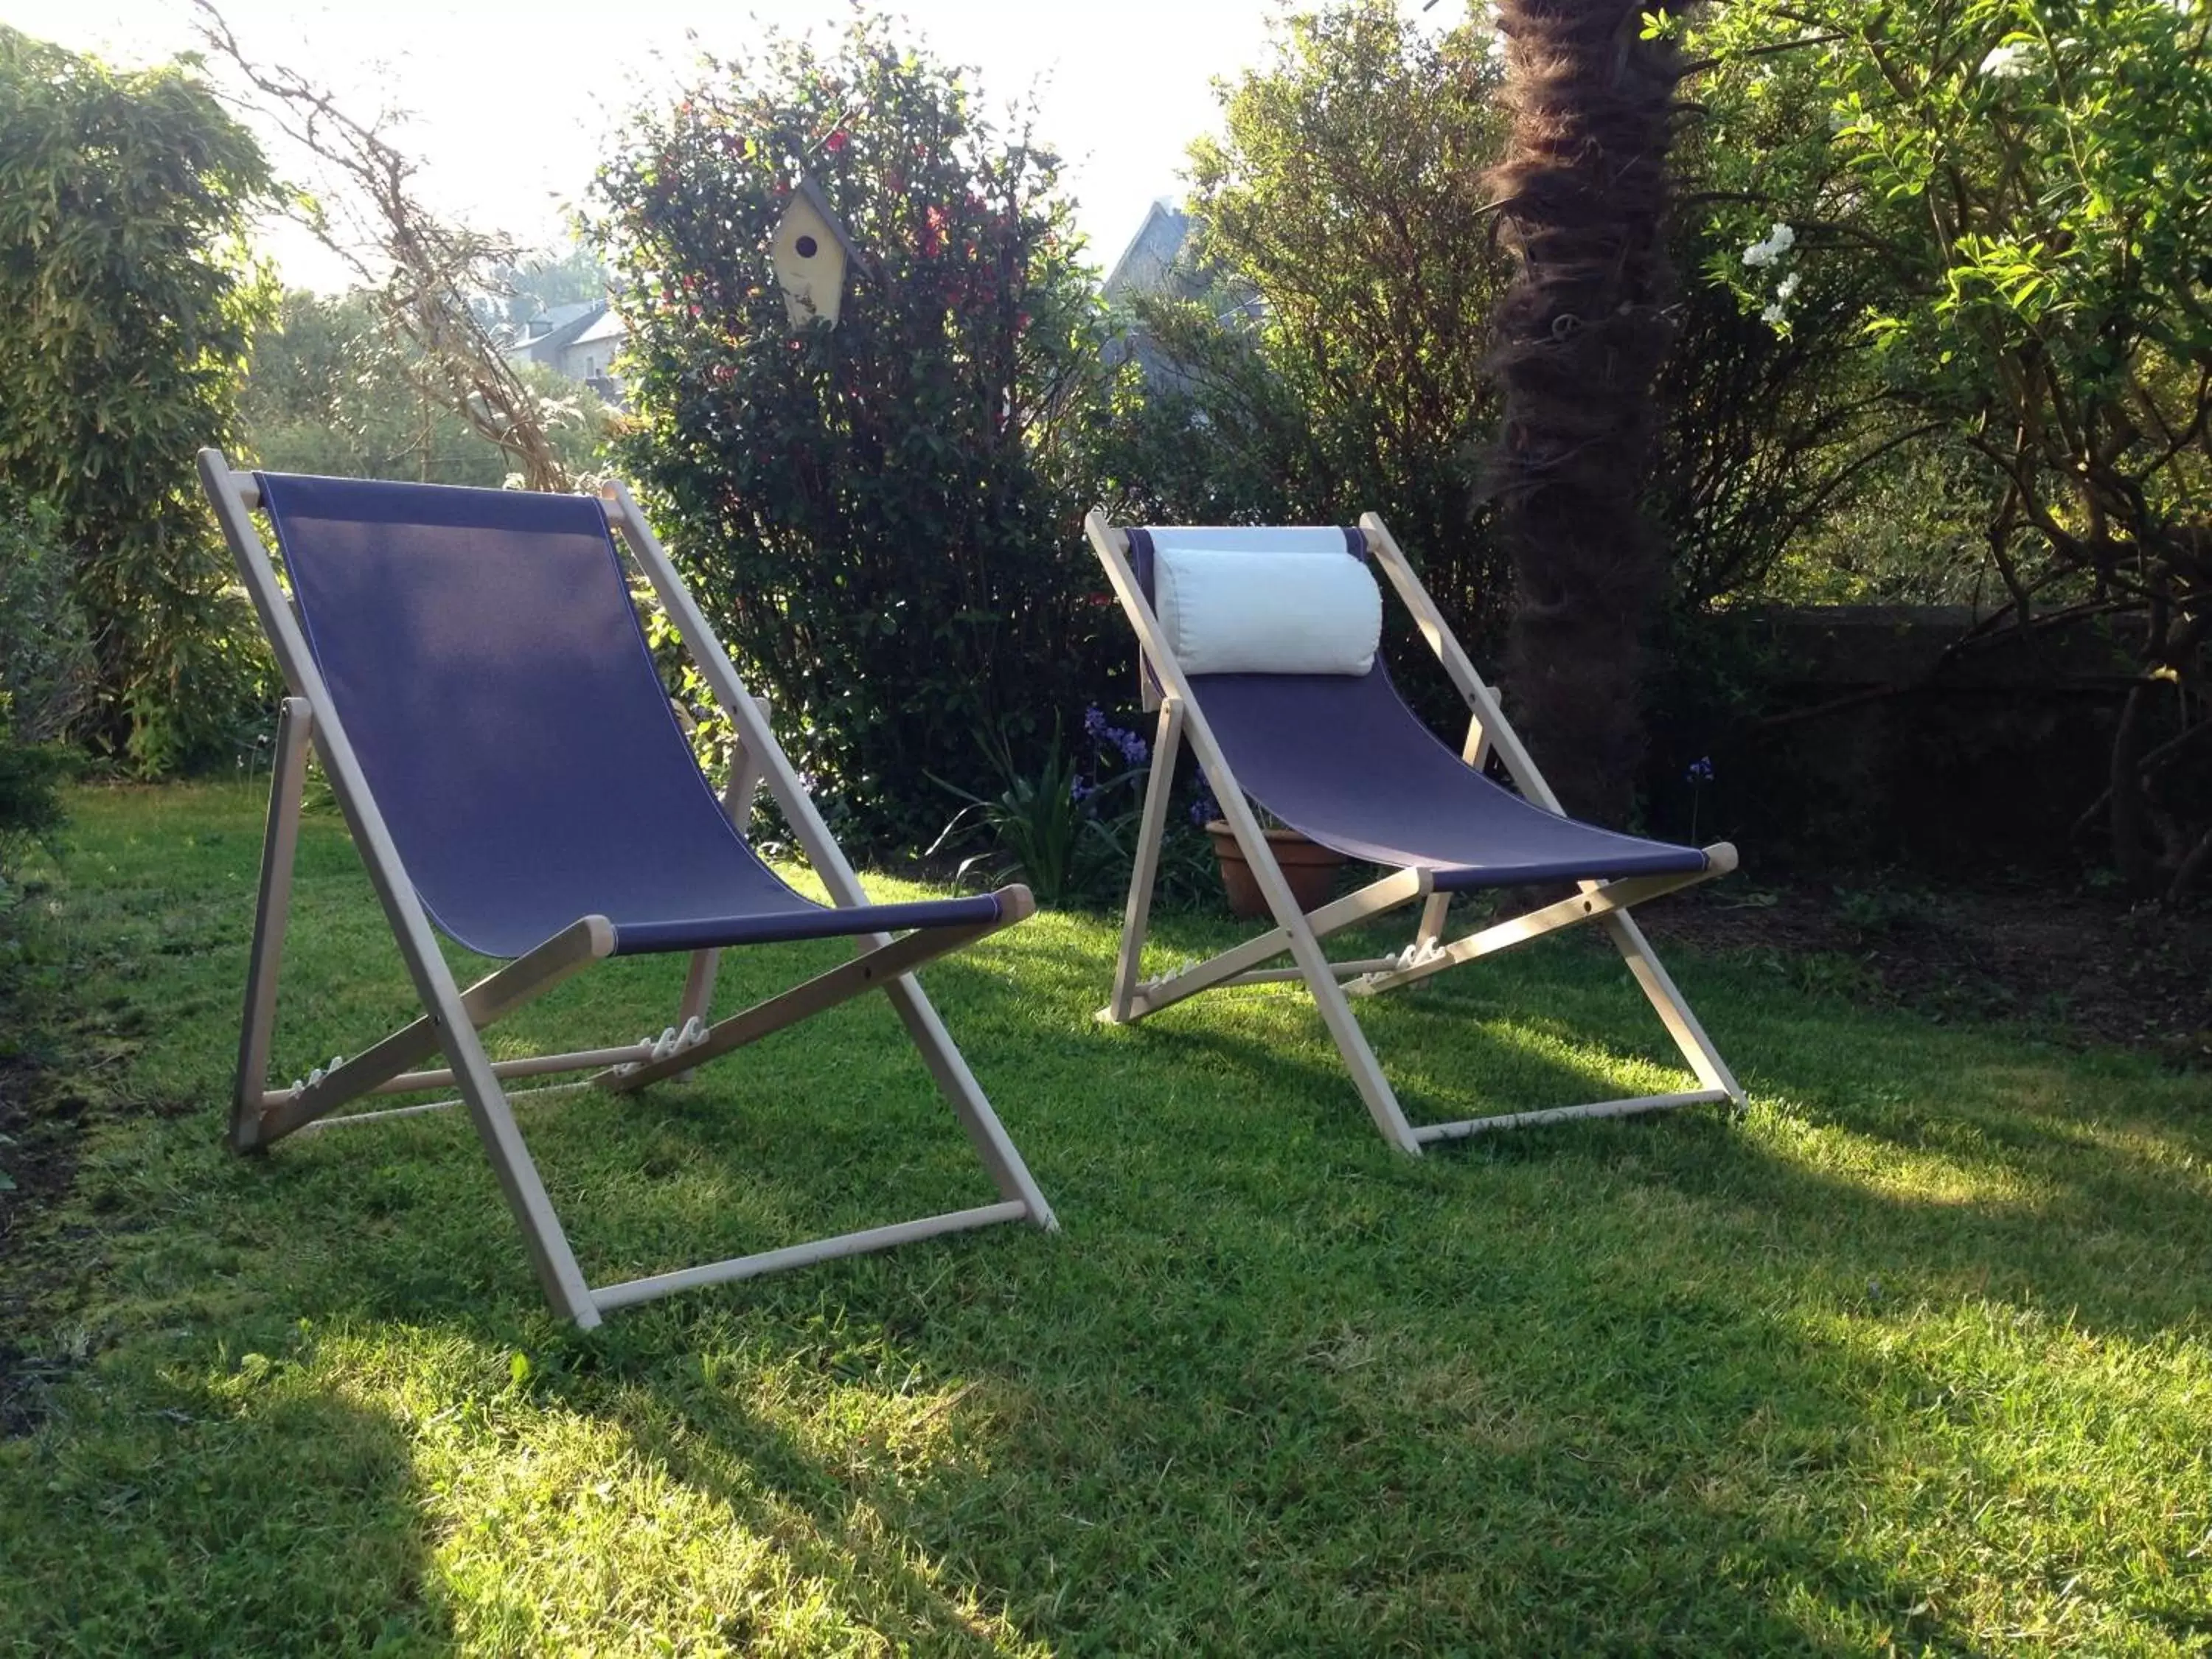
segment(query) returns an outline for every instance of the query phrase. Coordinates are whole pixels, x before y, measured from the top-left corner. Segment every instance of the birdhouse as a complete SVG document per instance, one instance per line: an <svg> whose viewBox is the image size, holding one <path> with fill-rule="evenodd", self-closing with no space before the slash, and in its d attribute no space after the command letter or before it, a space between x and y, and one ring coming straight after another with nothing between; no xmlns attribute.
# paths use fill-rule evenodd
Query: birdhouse
<svg viewBox="0 0 2212 1659"><path fill-rule="evenodd" d="M818 318L834 326L838 319L848 265L858 259L858 251L819 186L803 172L795 182L786 212L775 230L770 246L771 263L793 328L802 328Z"/></svg>

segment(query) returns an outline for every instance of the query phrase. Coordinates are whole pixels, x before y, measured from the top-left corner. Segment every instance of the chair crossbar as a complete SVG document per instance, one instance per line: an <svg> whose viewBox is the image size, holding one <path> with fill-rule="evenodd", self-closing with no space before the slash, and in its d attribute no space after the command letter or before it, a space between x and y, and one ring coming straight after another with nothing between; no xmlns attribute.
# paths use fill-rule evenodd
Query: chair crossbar
<svg viewBox="0 0 2212 1659"><path fill-rule="evenodd" d="M1125 1019L1138 1020L1202 991L1237 981L1269 959L1292 950L1291 936L1285 928L1279 927L1194 966L1139 985ZM1407 870L1395 872L1307 914L1304 919L1317 940L1427 896L1431 878L1426 871ZM1101 1010L1098 1018L1113 1021L1114 1010ZM1303 977L1303 969L1291 969L1291 975Z"/></svg>
<svg viewBox="0 0 2212 1659"><path fill-rule="evenodd" d="M1028 1206L1020 1200L1011 1200L814 1240L805 1243L595 1288L590 1292L595 1307L602 1313L682 1291L742 1279L781 1270L883 1249L960 1231L1032 1218Z"/></svg>
<svg viewBox="0 0 2212 1659"><path fill-rule="evenodd" d="M255 1144L267 1146L351 1099L379 1089L443 1046L437 1022L427 1014L298 1090L287 1091L261 1112ZM614 933L603 917L585 917L534 950L476 982L460 997L461 1007L479 1032L612 951Z"/></svg>
<svg viewBox="0 0 2212 1659"><path fill-rule="evenodd" d="M1701 1103L1723 1103L1732 1098L1725 1089L1703 1090L1573 1105L1418 1127L1413 1133L1425 1145L1467 1139L1486 1133L1576 1120L1632 1115Z"/></svg>
<svg viewBox="0 0 2212 1659"><path fill-rule="evenodd" d="M490 1061L492 1074L501 1079L601 1069L612 1066L641 1062L653 1057L653 1045L647 1042L554 1054L517 1057ZM457 1074L449 1068L405 1073L380 1085L368 1092L379 1095L403 1094L453 1085Z"/></svg>
<svg viewBox="0 0 2212 1659"><path fill-rule="evenodd" d="M339 1127L390 1121L447 1111L467 1106L466 1099L458 1097L437 1101L396 1107L325 1115L303 1126L299 1132L301 1135L313 1135ZM505 1092L505 1097L510 1104L555 1094L576 1092L591 1087L589 1079L580 1079Z"/></svg>
<svg viewBox="0 0 2212 1659"><path fill-rule="evenodd" d="M1025 888L1000 890L1001 914L992 922L915 930L711 1025L701 1040L660 1060L605 1070L592 1081L612 1092L627 1092L696 1068L698 1065L900 978L928 962L1006 927L1030 915L1034 905Z"/></svg>
<svg viewBox="0 0 2212 1659"><path fill-rule="evenodd" d="M1354 980L1346 989L1353 996L1371 996L1418 982L1451 968L1563 928L1626 909L1633 904L1714 878L1735 867L1735 849L1726 842L1708 848L1709 867L1704 872L1626 878L1595 886L1570 897L1486 927L1450 944L1423 951L1417 945L1388 969Z"/></svg>
<svg viewBox="0 0 2212 1659"><path fill-rule="evenodd" d="M1264 984L1304 981L1304 971L1294 967L1256 970L1240 974L1219 981L1212 989ZM1328 967L1341 980L1387 971L1397 966L1397 957L1385 957L1330 962Z"/></svg>

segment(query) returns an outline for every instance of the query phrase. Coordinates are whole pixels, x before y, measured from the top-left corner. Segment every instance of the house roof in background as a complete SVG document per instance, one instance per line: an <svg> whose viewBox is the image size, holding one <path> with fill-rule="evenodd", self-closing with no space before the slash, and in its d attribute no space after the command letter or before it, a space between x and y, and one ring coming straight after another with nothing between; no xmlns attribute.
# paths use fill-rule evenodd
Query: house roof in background
<svg viewBox="0 0 2212 1659"><path fill-rule="evenodd" d="M1193 220L1164 198L1154 200L1139 227L1105 279L1102 294L1109 303L1128 293L1151 292L1161 288L1190 233Z"/></svg>
<svg viewBox="0 0 2212 1659"><path fill-rule="evenodd" d="M543 331L513 343L504 350L507 358L544 362L553 354L572 344L610 310L608 300L602 298L549 308L532 322L545 322L552 325Z"/></svg>
<svg viewBox="0 0 2212 1659"><path fill-rule="evenodd" d="M571 344L585 344L625 338L628 333L627 324L610 306L571 341Z"/></svg>

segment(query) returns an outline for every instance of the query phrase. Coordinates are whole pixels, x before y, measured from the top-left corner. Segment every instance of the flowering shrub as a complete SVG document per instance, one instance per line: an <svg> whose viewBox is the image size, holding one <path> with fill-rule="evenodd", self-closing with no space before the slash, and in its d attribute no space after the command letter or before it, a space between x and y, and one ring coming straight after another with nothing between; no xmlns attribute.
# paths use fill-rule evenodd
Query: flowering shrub
<svg viewBox="0 0 2212 1659"><path fill-rule="evenodd" d="M710 64L680 103L641 112L595 186L602 213L592 227L619 271L636 421L620 453L739 663L772 696L781 738L857 836L882 843L911 837L934 817L931 775L980 792L994 772L981 732L1000 733L1015 765L1033 770L1046 744L1036 710L1078 706L1109 673L1078 521L1091 495L1085 459L1106 411L1099 309L1081 264L1054 158L1022 131L1003 135L980 122L963 79L895 40L883 20L862 18L827 53L773 36L753 60ZM860 248L837 325L792 328L765 251L802 167L814 177Z"/></svg>
<svg viewBox="0 0 2212 1659"><path fill-rule="evenodd" d="M2018 627L2131 611L2141 620L2142 677L2129 695L2110 759L2106 824L2113 865L2131 886L2180 896L2212 875L2212 791L2194 732L2212 728L2212 12L2199 0L1967 0L1959 4L1900 8L1850 0L1744 0L1708 11L1695 48L1719 70L1715 106L1809 108L1825 118L1792 144L1717 144L1713 214L1740 229L1776 220L1735 265L1712 272L1775 326L1789 328L1801 269L1818 288L1850 267L1877 273L1856 319L1874 358L1871 392L1973 463L1987 497L1988 573Z"/></svg>

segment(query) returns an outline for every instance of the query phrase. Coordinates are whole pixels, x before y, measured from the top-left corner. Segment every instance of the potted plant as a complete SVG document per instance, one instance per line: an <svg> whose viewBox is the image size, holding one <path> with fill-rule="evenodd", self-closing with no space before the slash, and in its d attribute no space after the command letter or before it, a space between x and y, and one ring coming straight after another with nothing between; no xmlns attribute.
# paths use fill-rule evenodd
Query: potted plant
<svg viewBox="0 0 2212 1659"><path fill-rule="evenodd" d="M1311 912L1330 898L1344 855L1309 839L1255 803L1255 809L1274 858L1301 911ZM1191 817L1205 830L1212 842L1231 913L1243 919L1265 918L1272 915L1267 902L1230 824L1221 816L1210 788L1202 779Z"/></svg>

